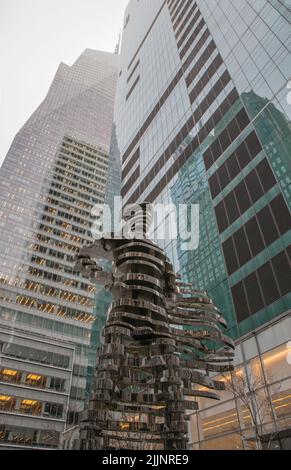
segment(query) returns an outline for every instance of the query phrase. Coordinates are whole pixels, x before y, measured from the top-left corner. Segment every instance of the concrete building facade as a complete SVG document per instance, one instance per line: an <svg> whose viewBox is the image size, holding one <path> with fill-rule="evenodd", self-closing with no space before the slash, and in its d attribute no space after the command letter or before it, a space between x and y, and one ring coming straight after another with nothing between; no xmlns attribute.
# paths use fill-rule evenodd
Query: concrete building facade
<svg viewBox="0 0 291 470"><path fill-rule="evenodd" d="M74 271L74 256L83 245L92 241L91 227L94 220L93 206L105 202L118 62L118 55L87 49L71 67L61 63L45 99L16 136L0 170L0 244L1 248L0 275L0 317L1 332L4 336L0 366L1 395L0 402L0 445L47 446L40 429L51 429L55 434L52 440L54 448L58 446L61 432L77 424L85 403L89 397L101 327L109 299ZM52 353L59 355L60 363L51 358ZM43 357L44 349L50 358Z"/></svg>

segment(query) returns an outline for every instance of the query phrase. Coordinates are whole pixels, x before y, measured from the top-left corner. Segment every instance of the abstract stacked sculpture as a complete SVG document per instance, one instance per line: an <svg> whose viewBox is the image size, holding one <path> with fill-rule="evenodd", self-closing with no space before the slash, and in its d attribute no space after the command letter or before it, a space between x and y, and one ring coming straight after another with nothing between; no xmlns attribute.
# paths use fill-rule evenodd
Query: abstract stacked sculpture
<svg viewBox="0 0 291 470"><path fill-rule="evenodd" d="M112 236L105 237L84 248L77 258L76 269L94 282L101 284L112 292L113 299L103 333L103 344L98 351L94 390L87 410L83 413L80 430L80 449L162 449L166 450L187 449L187 410L197 410L196 397L219 398L215 393L206 389L223 390L223 382L211 380L209 371L224 372L231 369L233 342L221 332L221 327L227 324L205 292L199 291L189 284L182 283L162 249L144 237L150 221L150 205L140 204L140 210L123 214L128 224L120 237ZM106 272L94 261L103 258L114 261L112 272ZM130 236L134 228L134 239Z"/></svg>

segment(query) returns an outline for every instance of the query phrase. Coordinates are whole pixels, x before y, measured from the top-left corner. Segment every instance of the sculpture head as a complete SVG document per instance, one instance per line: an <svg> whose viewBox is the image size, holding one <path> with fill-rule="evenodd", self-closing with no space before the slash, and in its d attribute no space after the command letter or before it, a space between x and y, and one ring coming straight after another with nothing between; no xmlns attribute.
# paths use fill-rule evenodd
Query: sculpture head
<svg viewBox="0 0 291 470"><path fill-rule="evenodd" d="M123 218L124 222L123 229L123 238L146 238L148 232L151 224L152 220L153 209L151 204L147 202L131 204L125 206L123 210Z"/></svg>

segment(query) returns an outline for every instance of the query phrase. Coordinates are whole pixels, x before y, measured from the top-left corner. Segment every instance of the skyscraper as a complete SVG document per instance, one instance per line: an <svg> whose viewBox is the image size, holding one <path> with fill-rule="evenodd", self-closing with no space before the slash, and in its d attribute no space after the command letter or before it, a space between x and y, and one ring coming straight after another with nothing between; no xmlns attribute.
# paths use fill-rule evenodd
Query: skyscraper
<svg viewBox="0 0 291 470"><path fill-rule="evenodd" d="M288 363L288 342L291 338L290 253L290 187L291 109L287 99L287 84L290 77L291 46L290 9L286 1L262 0L258 2L222 0L157 0L150 2L130 0L125 15L116 103L116 132L122 160L122 195L125 203L144 201L166 204L200 204L199 245L196 250L182 251L180 239L159 241L186 282L194 282L197 288L206 289L227 319L230 334L236 341L236 373L244 379L247 393L262 404L265 396L264 408L254 404L252 410L258 418L262 436L261 444L284 448L290 446L291 395L290 390L291 367ZM229 393L225 393L223 403L215 405L206 400L199 401L202 411L192 414L190 430L193 449L233 448L247 448L257 444L254 433L254 424L246 407ZM260 390L254 390L254 382Z"/></svg>
<svg viewBox="0 0 291 470"><path fill-rule="evenodd" d="M91 50L86 50L71 67L61 63L45 99L16 136L0 171L1 254L0 295L0 380L1 384L0 407L0 444L1 448L18 447L58 447L62 430L77 424L79 415L89 394L102 318L106 311L108 298L74 272L74 257L82 245L92 241L91 226L94 218L91 212L96 203L103 203L106 197L114 102L118 63L118 55Z"/></svg>

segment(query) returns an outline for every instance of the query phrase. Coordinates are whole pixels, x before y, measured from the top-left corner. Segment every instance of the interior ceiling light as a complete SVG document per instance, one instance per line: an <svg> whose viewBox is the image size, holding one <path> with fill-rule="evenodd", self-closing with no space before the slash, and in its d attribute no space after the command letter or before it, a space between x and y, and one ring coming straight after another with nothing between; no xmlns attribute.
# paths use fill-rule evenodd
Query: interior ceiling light
<svg viewBox="0 0 291 470"><path fill-rule="evenodd" d="M27 406L33 406L38 403L37 402L36 400L23 399L25 400L22 400L21 404Z"/></svg>
<svg viewBox="0 0 291 470"><path fill-rule="evenodd" d="M31 373L27 375L27 379L37 381L39 381L42 377L41 375L31 374Z"/></svg>
<svg viewBox="0 0 291 470"><path fill-rule="evenodd" d="M10 396L0 395L0 401L5 402L7 402L11 400L11 397Z"/></svg>
<svg viewBox="0 0 291 470"><path fill-rule="evenodd" d="M17 371L8 369L3 369L2 372L2 374L10 376L14 376L17 375Z"/></svg>

